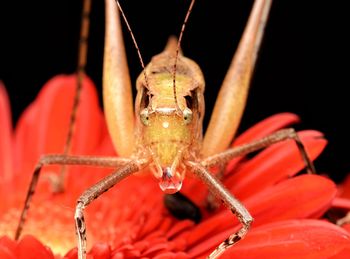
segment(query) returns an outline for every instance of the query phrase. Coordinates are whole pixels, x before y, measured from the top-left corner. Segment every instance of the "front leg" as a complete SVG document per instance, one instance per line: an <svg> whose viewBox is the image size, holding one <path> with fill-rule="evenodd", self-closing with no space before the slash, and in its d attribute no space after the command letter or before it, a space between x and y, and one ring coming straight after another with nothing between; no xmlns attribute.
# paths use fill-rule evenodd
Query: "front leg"
<svg viewBox="0 0 350 259"><path fill-rule="evenodd" d="M106 177L102 180L85 191L79 198L77 202L75 213L75 221L76 231L78 246L78 259L86 259L86 245L87 241L86 234L86 227L84 217L84 210L90 203L112 187L119 182L134 173L142 169L147 163L147 161L141 160L134 160L129 163L112 174Z"/></svg>
<svg viewBox="0 0 350 259"><path fill-rule="evenodd" d="M254 152L267 147L276 143L290 139L294 140L299 150L301 157L305 164L308 173L316 174L315 168L306 151L304 146L295 130L291 128L287 129L284 129L271 134L261 139L239 146L229 149L223 152L204 159L201 163L206 169L213 166L220 166L220 170L221 170L217 176L220 180L225 176L221 172L225 172L221 168L225 166L232 158L249 154L249 153ZM207 205L206 205L209 210L215 210L218 206L215 199L212 194L209 194L207 198Z"/></svg>
<svg viewBox="0 0 350 259"><path fill-rule="evenodd" d="M187 166L189 166L193 173L203 181L208 187L211 193L217 198L222 200L226 207L227 207L236 215L242 226L238 231L232 234L226 239L210 254L208 258L211 259L217 258L227 249L232 246L244 237L247 233L253 220L252 216L250 214L241 202L234 197L222 184L217 178L198 163L192 162L186 162Z"/></svg>
<svg viewBox="0 0 350 259"><path fill-rule="evenodd" d="M100 167L106 167L117 168L126 164L132 160L128 159L115 157L106 157L84 156L78 156L56 155L46 155L41 157L34 170L30 184L27 193L25 201L16 231L15 236L15 240L18 240L21 234L26 218L27 213L31 202L32 197L36 189L42 167L45 165L82 165Z"/></svg>

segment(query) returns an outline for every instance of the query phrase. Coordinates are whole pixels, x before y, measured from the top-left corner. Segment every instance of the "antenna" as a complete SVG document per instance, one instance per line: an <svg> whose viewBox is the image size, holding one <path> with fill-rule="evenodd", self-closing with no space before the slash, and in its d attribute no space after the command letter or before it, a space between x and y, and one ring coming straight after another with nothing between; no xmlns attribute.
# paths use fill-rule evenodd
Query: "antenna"
<svg viewBox="0 0 350 259"><path fill-rule="evenodd" d="M195 0L192 0L189 7L184 20L180 33L177 45L175 58L173 70L173 91L175 103L178 110L180 110L178 104L176 90L176 74L177 62L179 54L181 43L184 31L189 17L195 2Z"/></svg>
<svg viewBox="0 0 350 259"><path fill-rule="evenodd" d="M145 67L145 66L137 43L133 33L127 19L121 6L118 0L116 0L116 3L120 12L122 15L123 19L126 24L128 30L130 34L135 47L138 54L139 59L142 67L145 80L146 85L149 89L148 78L146 74Z"/></svg>

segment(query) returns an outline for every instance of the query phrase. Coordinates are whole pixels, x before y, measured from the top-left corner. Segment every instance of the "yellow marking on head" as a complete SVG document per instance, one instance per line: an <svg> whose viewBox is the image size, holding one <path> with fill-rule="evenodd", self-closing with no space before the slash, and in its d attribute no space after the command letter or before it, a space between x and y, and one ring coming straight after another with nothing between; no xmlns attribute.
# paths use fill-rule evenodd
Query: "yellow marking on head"
<svg viewBox="0 0 350 259"><path fill-rule="evenodd" d="M164 166L166 165L168 166L172 164L179 151L190 145L192 137L191 136L192 132L191 127L185 123L184 118L181 116L173 114L169 115L160 114L156 112L149 115L148 125L143 127L143 143L151 148L154 154L158 158L160 163Z"/></svg>

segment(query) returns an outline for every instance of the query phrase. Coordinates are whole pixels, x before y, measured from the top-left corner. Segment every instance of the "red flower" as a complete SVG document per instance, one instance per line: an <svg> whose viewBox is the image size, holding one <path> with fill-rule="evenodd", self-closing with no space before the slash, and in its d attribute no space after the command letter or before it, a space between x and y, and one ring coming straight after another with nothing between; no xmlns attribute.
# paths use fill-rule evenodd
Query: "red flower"
<svg viewBox="0 0 350 259"><path fill-rule="evenodd" d="M338 187L338 194L336 198L332 201L332 211L331 209L332 215L331 215L334 219L334 221L348 231L350 231L350 173L345 179ZM350 255L350 251L349 249L349 253Z"/></svg>
<svg viewBox="0 0 350 259"><path fill-rule="evenodd" d="M35 101L24 112L13 133L11 127L9 105L4 88L0 86L0 197L0 251L0 258L62 258L76 258L74 220L75 201L81 192L111 171L94 168L70 167L66 181L67 192L53 195L44 176L58 171L57 166L46 167L33 200L21 240L17 242L12 239L34 165L42 154L62 152L72 105L76 78L72 76L57 76L46 84ZM243 202L255 219L253 226L246 238L224 253L223 258L344 258L350 249L350 235L347 231L320 218L330 207L338 191L333 181L318 175L295 175L305 167L293 141L286 141L269 147L252 158L245 157L232 160L226 170L224 184ZM238 227L238 220L224 207L212 212L205 211L206 188L195 179L185 179L182 192L199 206L203 215L201 222L196 224L189 220L177 220L163 207L163 195L152 175L142 177L132 176L107 192L88 207L86 213L88 242L90 258L200 258L205 256ZM106 128L103 115L99 108L95 89L91 81L86 78L82 94L82 102L79 108L72 154L115 155ZM298 121L298 117L287 112L270 117L254 126L236 139L234 145L250 142ZM327 144L320 132L310 130L298 132L310 156L314 160Z"/></svg>

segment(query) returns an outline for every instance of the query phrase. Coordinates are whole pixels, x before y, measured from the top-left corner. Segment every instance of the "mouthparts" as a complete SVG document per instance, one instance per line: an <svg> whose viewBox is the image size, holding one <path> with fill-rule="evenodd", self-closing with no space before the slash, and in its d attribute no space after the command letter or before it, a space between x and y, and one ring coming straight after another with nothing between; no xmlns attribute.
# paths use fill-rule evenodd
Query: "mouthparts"
<svg viewBox="0 0 350 259"><path fill-rule="evenodd" d="M183 178L180 173L176 171L174 172L172 172L171 167L164 167L166 168L162 168L162 176L160 179L159 185L162 191L168 194L173 194L179 191L181 191L180 190L182 186L182 182Z"/></svg>

